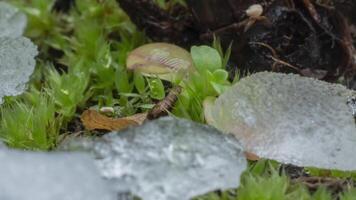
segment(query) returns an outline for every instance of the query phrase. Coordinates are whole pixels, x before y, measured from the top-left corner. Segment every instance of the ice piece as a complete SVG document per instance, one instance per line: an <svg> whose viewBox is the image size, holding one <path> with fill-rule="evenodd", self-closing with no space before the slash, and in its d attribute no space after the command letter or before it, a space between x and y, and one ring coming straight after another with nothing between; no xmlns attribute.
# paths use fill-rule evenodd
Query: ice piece
<svg viewBox="0 0 356 200"><path fill-rule="evenodd" d="M233 133L242 143L246 150L264 158L274 159L281 162L302 166L309 166L328 169L351 170L356 170L355 148L356 144L356 127L352 110L347 102L350 97L355 95L355 91L348 90L342 85L328 83L297 75L262 72L250 76L243 79L218 98L212 110L213 124L219 129L227 133Z"/></svg>
<svg viewBox="0 0 356 200"><path fill-rule="evenodd" d="M0 105L2 102L2 98L5 96L13 96L21 94L25 89L26 84L29 80L30 76L33 72L36 64L34 57L38 54L37 47L28 39L23 37L15 38L4 37L0 37Z"/></svg>
<svg viewBox="0 0 356 200"><path fill-rule="evenodd" d="M140 127L134 127L122 132L115 132L107 135L102 138L73 141L69 142L64 148L69 149L76 149L80 148L93 151L96 156L96 162L100 169L103 176L111 181L118 192L123 192L128 191L146 200L187 200L195 196L217 189L238 188L241 173L245 170L247 165L244 154L239 142L232 136L222 134L214 128L189 121L168 117L146 123Z"/></svg>
<svg viewBox="0 0 356 200"><path fill-rule="evenodd" d="M21 36L22 36L26 27L27 21L25 14L21 13L17 8L9 4L4 2L0 2L0 37L10 37L15 38Z"/></svg>
<svg viewBox="0 0 356 200"><path fill-rule="evenodd" d="M43 153L25 152L10 150L0 149L0 199L3 200L88 200L117 200L115 193L100 176L98 170L93 161L90 157L77 153L73 154L67 153Z"/></svg>
<svg viewBox="0 0 356 200"><path fill-rule="evenodd" d="M352 113L356 120L356 96L350 96L348 99L347 103L352 111Z"/></svg>

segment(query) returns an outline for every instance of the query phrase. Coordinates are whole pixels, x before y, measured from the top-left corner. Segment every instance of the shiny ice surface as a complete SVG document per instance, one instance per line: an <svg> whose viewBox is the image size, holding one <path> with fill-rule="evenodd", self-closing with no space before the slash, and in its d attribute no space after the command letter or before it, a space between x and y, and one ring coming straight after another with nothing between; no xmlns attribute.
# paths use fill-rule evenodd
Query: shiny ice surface
<svg viewBox="0 0 356 200"><path fill-rule="evenodd" d="M15 38L4 37L0 37L0 105L2 102L2 98L5 96L15 96L21 94L25 89L30 77L34 70L36 64L35 57L38 53L37 48L29 39L23 37Z"/></svg>
<svg viewBox="0 0 356 200"><path fill-rule="evenodd" d="M355 155L356 139L356 127L352 110L348 104L348 99L356 93L340 85L328 83L297 75L262 72L250 76L243 79L218 98L212 110L213 125L227 133L232 133L240 140L247 151L254 153L261 157L272 159L282 162L302 166L308 166L331 169L348 170L356 170L356 159Z"/></svg>
<svg viewBox="0 0 356 200"><path fill-rule="evenodd" d="M240 175L246 168L246 161L241 147L238 141L233 137L221 133L214 128L188 121L168 117L146 123L140 127L134 127L122 132L116 132L106 135L103 139L74 141L66 145L66 148L83 148L92 151L96 157L96 162L100 169L103 176L108 179L115 186L117 191L122 192L129 191L145 200L187 200L194 196L202 194L219 189L235 188L239 186Z"/></svg>
<svg viewBox="0 0 356 200"><path fill-rule="evenodd" d="M17 8L9 4L4 2L0 2L0 37L10 37L14 38L18 37L22 35L26 27L27 21L25 14L21 13Z"/></svg>
<svg viewBox="0 0 356 200"><path fill-rule="evenodd" d="M0 148L0 199L3 200L100 200L117 200L114 193L100 176L98 171L92 160L87 156L80 154L44 153L24 152L11 150L7 150Z"/></svg>

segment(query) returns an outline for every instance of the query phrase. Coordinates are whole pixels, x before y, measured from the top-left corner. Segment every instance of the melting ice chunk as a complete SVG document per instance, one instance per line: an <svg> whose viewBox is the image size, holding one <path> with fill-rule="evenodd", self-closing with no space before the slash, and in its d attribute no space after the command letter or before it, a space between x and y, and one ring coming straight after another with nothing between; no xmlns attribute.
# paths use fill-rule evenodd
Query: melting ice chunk
<svg viewBox="0 0 356 200"><path fill-rule="evenodd" d="M238 187L241 173L246 169L246 161L241 147L238 141L231 136L222 134L214 128L192 122L185 120L180 120L169 117L157 120L147 123L140 127L135 127L119 133L114 132L101 139L89 140L73 141L66 145L68 149L81 147L94 152L97 158L96 162L100 169L103 176L110 180L119 192L129 191L145 200L186 200L198 195L217 189L225 189Z"/></svg>
<svg viewBox="0 0 356 200"><path fill-rule="evenodd" d="M23 37L15 38L4 37L0 37L0 105L2 102L2 98L5 96L15 96L21 94L25 89L26 84L29 80L31 74L33 73L36 63L34 57L38 54L37 47L28 39Z"/></svg>
<svg viewBox="0 0 356 200"><path fill-rule="evenodd" d="M117 200L113 191L100 176L98 171L92 160L88 157L80 154L46 153L23 152L10 150L0 149L0 200L7 200L85 200Z"/></svg>
<svg viewBox="0 0 356 200"><path fill-rule="evenodd" d="M214 126L225 132L234 134L243 144L247 151L254 153L258 156L296 165L303 166L309 166L329 169L350 170L356 170L356 159L354 150L356 146L356 128L353 113L348 102L349 96L355 96L355 91L349 90L342 86L299 76L274 73L262 72L244 78L216 100L215 104L211 110Z"/></svg>
<svg viewBox="0 0 356 200"><path fill-rule="evenodd" d="M18 9L5 2L0 2L0 37L10 37L14 38L18 37L22 35L26 27L27 21L25 14L21 13Z"/></svg>

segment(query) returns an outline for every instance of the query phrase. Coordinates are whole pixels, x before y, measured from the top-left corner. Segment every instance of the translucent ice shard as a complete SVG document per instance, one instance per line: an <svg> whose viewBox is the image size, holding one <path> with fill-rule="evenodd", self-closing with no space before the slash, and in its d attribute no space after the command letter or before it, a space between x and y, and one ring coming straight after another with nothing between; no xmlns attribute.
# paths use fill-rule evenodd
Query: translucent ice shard
<svg viewBox="0 0 356 200"><path fill-rule="evenodd" d="M79 154L45 153L24 152L0 149L0 200L28 200L32 199L39 200L111 200L117 200L115 193L100 176L97 168L92 160L87 156Z"/></svg>
<svg viewBox="0 0 356 200"><path fill-rule="evenodd" d="M37 48L29 39L22 37L14 38L4 37L0 37L0 105L2 102L2 98L5 96L13 96L21 94L25 89L26 84L29 80L31 74L33 73L36 63L34 57L38 54Z"/></svg>
<svg viewBox="0 0 356 200"><path fill-rule="evenodd" d="M22 13L16 8L7 3L3 2L0 2L0 37L10 37L14 38L18 37L22 35L26 27L27 21L26 16Z"/></svg>
<svg viewBox="0 0 356 200"><path fill-rule="evenodd" d="M262 72L243 79L218 98L212 111L213 125L225 132L234 134L242 143L246 150L264 158L274 159L281 162L302 166L308 166L331 169L348 170L356 170L356 159L355 155L356 139L356 127L352 109L348 103L349 98L355 95L354 91L349 90L340 85L328 83L295 75Z"/></svg>
<svg viewBox="0 0 356 200"><path fill-rule="evenodd" d="M109 179L119 192L129 191L145 200L188 200L194 196L218 189L225 189L238 187L241 172L246 169L246 161L241 147L239 143L234 137L222 134L214 128L192 122L185 120L180 120L168 117L147 123L140 127L135 127L119 133L114 132L101 139L70 142L66 146L66 148L82 148L93 151L97 158L96 162L105 178Z"/></svg>

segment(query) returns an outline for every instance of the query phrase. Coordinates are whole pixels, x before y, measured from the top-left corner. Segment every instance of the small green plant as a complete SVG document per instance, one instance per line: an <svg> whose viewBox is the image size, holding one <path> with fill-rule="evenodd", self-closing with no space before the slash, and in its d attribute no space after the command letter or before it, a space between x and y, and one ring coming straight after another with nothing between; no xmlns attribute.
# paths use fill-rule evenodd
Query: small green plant
<svg viewBox="0 0 356 200"><path fill-rule="evenodd" d="M28 91L25 100L21 97L13 99L1 107L2 112L0 120L1 138L10 146L22 149L35 149L48 150L53 148L56 144L61 131L66 131L67 125L74 116L81 113L76 113L78 107L87 107L88 102L104 105L118 105L124 110L130 110L123 115L134 114L140 107L144 107L152 100L138 94L134 97L124 97L124 91L120 90L133 84L132 75L125 70L121 70L129 51L144 41L143 34L138 33L128 18L118 6L115 0L109 0L102 2L87 0L77 1L77 5L70 10L69 15L53 12L51 9L54 1L22 1L16 0L12 2L24 11L29 19L29 23L26 34L39 45L40 55L37 59L38 65L29 87L38 89ZM57 60L53 59L51 48L62 52L63 56ZM126 75L128 79L125 86L117 84ZM64 65L64 69L51 66L54 61ZM21 127L17 127L15 123L21 123ZM31 96L32 101L27 100ZM129 94L135 92L130 90Z"/></svg>
<svg viewBox="0 0 356 200"><path fill-rule="evenodd" d="M70 120L72 116L74 116L77 106L85 102L86 98L86 90L88 86L89 78L88 74L84 73L64 73L60 75L54 68L49 68L47 75L47 82L48 88L46 88L48 95L52 97L56 106L56 111L63 116L66 120Z"/></svg>
<svg viewBox="0 0 356 200"><path fill-rule="evenodd" d="M354 180L356 180L356 171L349 171L331 170L326 170L315 168L308 167L306 169L309 174L313 176L330 177L348 178L350 178Z"/></svg>
<svg viewBox="0 0 356 200"><path fill-rule="evenodd" d="M355 200L356 198L356 189L351 189L347 191L346 191L340 195L340 200Z"/></svg>
<svg viewBox="0 0 356 200"><path fill-rule="evenodd" d="M17 98L14 103L11 103L2 107L1 110L0 137L3 140L11 147L24 149L37 150L49 150L55 147L57 143L60 125L60 117L56 113L56 107L52 98L43 93L42 94L38 91L31 91L31 93L26 93L22 100Z"/></svg>
<svg viewBox="0 0 356 200"><path fill-rule="evenodd" d="M257 177L249 175L246 176L248 177L244 177L243 183L241 187L240 187L238 191L240 200L258 200L262 199L267 200L279 200L286 199L286 195L288 187L288 184L287 177L283 176L279 176L275 171L271 176L271 177L267 179L262 177Z"/></svg>
<svg viewBox="0 0 356 200"><path fill-rule="evenodd" d="M54 0L49 0L45 1L41 0L33 0L29 1L17 0L13 0L9 2L15 5L23 11L27 16L28 20L28 24L26 32L26 36L32 39L35 43L41 47L43 51L48 51L50 47L63 49L67 47L67 43L65 35L67 31L69 31L63 22L67 21L66 16L59 13L52 12L52 7L54 3ZM48 56L46 55L40 55L43 56Z"/></svg>
<svg viewBox="0 0 356 200"><path fill-rule="evenodd" d="M191 54L196 71L189 74L187 79L182 83L183 90L180 96L177 104L174 109L173 113L178 116L184 117L196 121L200 122L204 122L203 101L208 97L214 97L218 96L231 86L231 84L228 79L228 73L225 69L226 63L228 59L229 54L229 50L227 51L226 56L223 56L220 47L220 54L218 50L208 46L193 46L191 49Z"/></svg>

